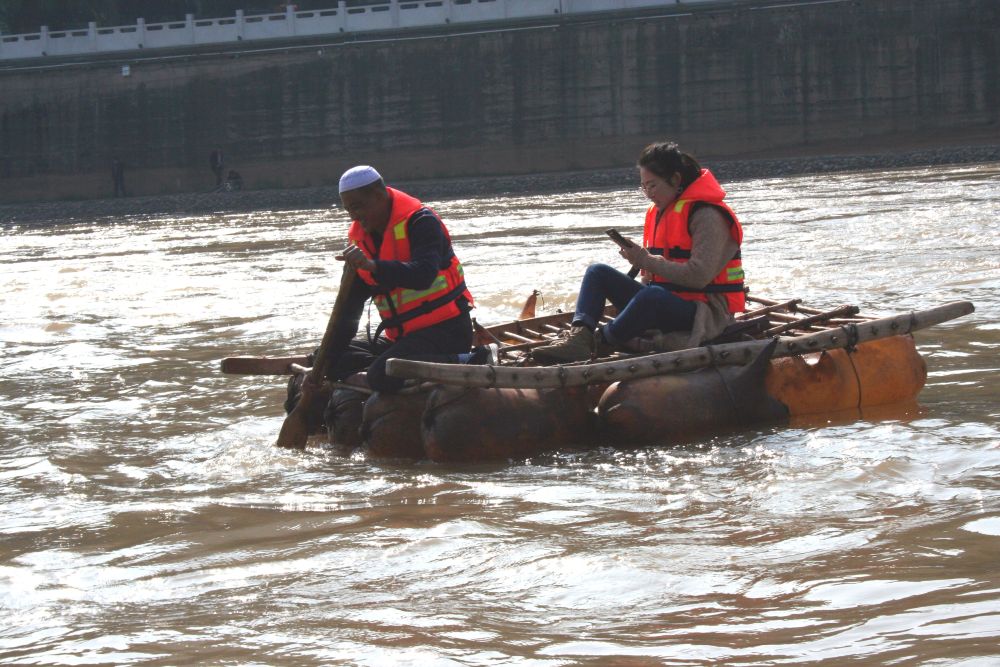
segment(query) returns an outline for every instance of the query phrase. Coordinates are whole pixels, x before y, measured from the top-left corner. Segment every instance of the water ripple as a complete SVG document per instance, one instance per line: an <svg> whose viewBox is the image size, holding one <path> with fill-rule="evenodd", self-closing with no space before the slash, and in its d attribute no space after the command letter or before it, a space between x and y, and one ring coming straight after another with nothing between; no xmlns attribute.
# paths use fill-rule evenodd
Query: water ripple
<svg viewBox="0 0 1000 667"><path fill-rule="evenodd" d="M801 420L789 424L634 450L568 449L502 465L456 467L343 459L321 451L287 452L272 447L283 418L284 378L221 376L216 365L223 356L302 353L316 346L337 287L335 254L348 226L339 210L88 220L9 229L0 239L4 283L0 349L0 664L432 664L449 665L919 663L988 664L998 656L1000 582L995 565L1000 527L1000 386L995 381L1000 335L997 165L758 179L726 186L747 232L744 260L754 291L830 307L853 302L873 313L892 313L961 298L977 303L973 316L916 334L930 372L919 403ZM540 314L573 307L578 277L592 261L623 265L602 231L611 226L638 238L646 203L636 189L521 197L492 197L432 202L449 223L484 323L515 317L528 293L541 289Z"/></svg>

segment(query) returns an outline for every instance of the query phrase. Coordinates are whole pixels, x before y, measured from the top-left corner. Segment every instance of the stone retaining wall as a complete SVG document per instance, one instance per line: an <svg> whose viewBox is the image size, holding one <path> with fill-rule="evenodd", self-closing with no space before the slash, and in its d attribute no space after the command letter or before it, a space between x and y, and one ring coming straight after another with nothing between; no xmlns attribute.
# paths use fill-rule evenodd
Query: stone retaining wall
<svg viewBox="0 0 1000 667"><path fill-rule="evenodd" d="M419 38L298 44L264 52L240 51L143 60L94 62L47 69L0 69L0 202L106 197L111 193L110 161L114 155L125 161L129 192L143 196L207 191L215 184L208 165L208 153L218 144L251 191L331 187L343 169L356 163L375 163L391 181L608 169L631 165L644 143L670 137L702 158L821 151L822 146L863 153L870 145L933 145L937 135L986 137L986 143L1000 143L1000 3L992 0L835 0L793 5L741 4L735 8L716 6L682 14L622 13L591 21L559 17L518 30L427 34Z"/></svg>

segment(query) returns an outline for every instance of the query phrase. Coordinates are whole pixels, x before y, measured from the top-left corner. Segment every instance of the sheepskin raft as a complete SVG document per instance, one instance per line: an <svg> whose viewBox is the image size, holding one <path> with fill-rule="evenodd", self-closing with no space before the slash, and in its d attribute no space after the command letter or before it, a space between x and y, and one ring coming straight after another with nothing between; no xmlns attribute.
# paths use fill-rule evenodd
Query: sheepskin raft
<svg viewBox="0 0 1000 667"><path fill-rule="evenodd" d="M926 364L915 348L912 332L974 312L971 302L954 302L927 309L879 318L861 315L854 305L823 311L803 306L800 299L777 301L747 296L756 307L741 315L721 337L698 348L666 352L623 353L584 362L551 366L536 365L530 354L533 348L551 343L569 330L569 312L534 317L534 294L517 321L489 327L477 326L477 343L498 345L500 362L494 365L437 364L393 358L387 365L388 374L411 380L411 386L400 395L372 395L360 388L337 384L327 415L327 434L331 444L344 453L359 447L375 458L426 458L442 462L483 462L523 458L553 450L597 444L621 446L680 443L707 434L768 423L783 423L791 418L912 401L926 383ZM272 372L306 371L292 360L280 371L281 362L269 359L257 366ZM250 361L229 360L229 372L249 372ZM633 342L636 349L656 349L655 339Z"/></svg>

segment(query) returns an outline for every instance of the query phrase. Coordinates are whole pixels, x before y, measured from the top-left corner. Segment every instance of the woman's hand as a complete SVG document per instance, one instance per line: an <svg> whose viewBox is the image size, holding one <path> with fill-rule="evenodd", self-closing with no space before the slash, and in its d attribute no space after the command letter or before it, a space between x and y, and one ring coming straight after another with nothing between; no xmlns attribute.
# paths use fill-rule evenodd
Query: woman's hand
<svg viewBox="0 0 1000 667"><path fill-rule="evenodd" d="M344 261L352 266L357 270L362 270L370 272L374 272L376 265L374 261L368 258L358 246L354 245L349 245L338 255L334 258Z"/></svg>
<svg viewBox="0 0 1000 667"><path fill-rule="evenodd" d="M645 269L648 261L651 256L644 247L634 244L632 246L620 249L619 255L627 260L632 265L640 269Z"/></svg>

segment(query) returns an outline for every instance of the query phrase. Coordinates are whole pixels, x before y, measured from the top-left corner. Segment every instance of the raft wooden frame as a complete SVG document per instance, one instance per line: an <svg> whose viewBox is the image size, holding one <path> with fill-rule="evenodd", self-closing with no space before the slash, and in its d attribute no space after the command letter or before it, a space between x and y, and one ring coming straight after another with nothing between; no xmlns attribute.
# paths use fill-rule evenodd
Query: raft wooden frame
<svg viewBox="0 0 1000 667"><path fill-rule="evenodd" d="M763 339L706 346L671 352L657 353L604 362L537 367L443 364L400 359L389 359L386 368L387 374L396 377L469 387L494 388L553 388L581 386L691 371L711 366L728 365L743 365L751 360L774 339ZM932 308L884 318L852 322L817 332L793 337L779 337L773 357L786 357L854 346L863 342L909 333L972 313L976 309L970 301L956 301ZM812 311L810 315L821 315L821 311ZM812 309L799 308L805 314Z"/></svg>

